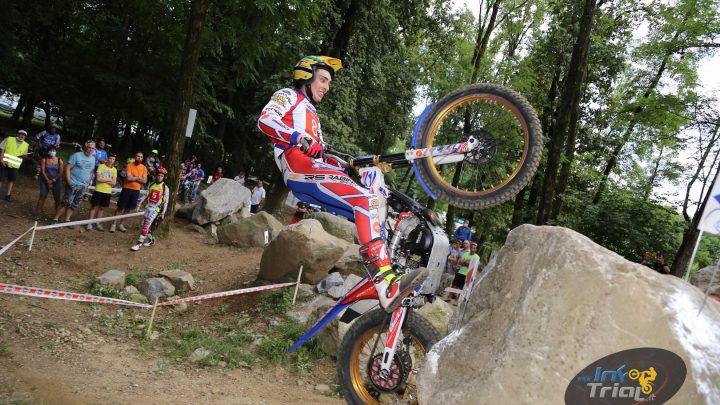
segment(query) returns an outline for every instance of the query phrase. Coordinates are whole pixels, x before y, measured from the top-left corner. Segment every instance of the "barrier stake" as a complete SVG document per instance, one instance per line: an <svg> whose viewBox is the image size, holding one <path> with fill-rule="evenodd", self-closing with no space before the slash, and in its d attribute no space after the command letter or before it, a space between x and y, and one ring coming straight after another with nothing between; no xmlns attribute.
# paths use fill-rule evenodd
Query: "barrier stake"
<svg viewBox="0 0 720 405"><path fill-rule="evenodd" d="M293 305L295 304L298 291L300 283L303 267L303 265L300 266L300 267L298 276L294 292L292 303L291 305Z"/></svg>
<svg viewBox="0 0 720 405"><path fill-rule="evenodd" d="M157 297L154 304L152 311L151 316L146 334L146 339L150 339L150 336L152 332L152 328L154 319L158 305L159 301L159 297Z"/></svg>
<svg viewBox="0 0 720 405"><path fill-rule="evenodd" d="M33 246L34 238L37 226L38 221L35 221L32 229L32 233L30 239L28 249L28 251L31 251Z"/></svg>

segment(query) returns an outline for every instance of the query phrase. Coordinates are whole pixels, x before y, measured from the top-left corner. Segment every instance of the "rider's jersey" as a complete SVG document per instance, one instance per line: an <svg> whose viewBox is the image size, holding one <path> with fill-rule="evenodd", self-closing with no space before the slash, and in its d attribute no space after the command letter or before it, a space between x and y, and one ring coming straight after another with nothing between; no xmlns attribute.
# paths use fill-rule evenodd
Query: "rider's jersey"
<svg viewBox="0 0 720 405"><path fill-rule="evenodd" d="M315 108L309 100L297 89L285 88L274 93L270 101L263 109L258 122L259 129L268 136L275 147L282 150L298 145L298 136L309 135L316 142L323 142L319 119Z"/></svg>

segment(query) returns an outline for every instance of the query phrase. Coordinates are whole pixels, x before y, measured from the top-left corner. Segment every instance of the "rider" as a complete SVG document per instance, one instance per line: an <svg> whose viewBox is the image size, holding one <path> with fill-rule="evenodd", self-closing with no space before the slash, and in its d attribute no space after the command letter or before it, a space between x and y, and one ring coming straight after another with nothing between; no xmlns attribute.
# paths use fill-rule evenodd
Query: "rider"
<svg viewBox="0 0 720 405"><path fill-rule="evenodd" d="M388 312L396 308L402 298L409 294L424 277L427 271L423 268L402 276L395 274L381 230L378 208L379 204L378 198L366 189L358 185L346 174L346 170L338 165L336 160L323 156L324 144L319 119L315 108L328 92L335 75L342 67L340 59L324 56L307 56L299 60L293 69L293 88L285 88L275 92L259 117L258 126L274 145L275 160L283 175L284 180L295 196L303 201L321 206L342 215L355 222L361 247L360 253L377 290L381 304Z"/></svg>

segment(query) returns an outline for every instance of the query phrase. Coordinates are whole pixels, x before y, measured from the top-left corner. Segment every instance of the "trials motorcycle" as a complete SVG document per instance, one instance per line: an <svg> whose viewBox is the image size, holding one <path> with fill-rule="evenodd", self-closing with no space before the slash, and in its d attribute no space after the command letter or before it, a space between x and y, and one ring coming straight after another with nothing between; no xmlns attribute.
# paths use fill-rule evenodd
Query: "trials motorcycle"
<svg viewBox="0 0 720 405"><path fill-rule="evenodd" d="M345 164L349 171L380 200L379 217L394 269L399 275L424 266L427 270L427 277L419 286L401 301L401 305L389 314L379 306L373 282L367 275L345 295L290 348L290 352L296 351L342 312L340 322L352 323L341 342L337 358L338 379L344 398L350 404L417 403L414 379L432 345L440 339L439 334L429 322L413 311L432 301L448 287L442 280L450 243L437 213L385 183L384 172L407 167L430 197L464 209L478 210L498 205L511 199L525 187L535 173L540 162L543 144L541 128L536 114L528 102L519 94L502 86L490 84L475 84L458 89L425 109L419 118L412 135L411 148L405 152L381 156L362 156L343 160L338 156L332 156Z"/></svg>

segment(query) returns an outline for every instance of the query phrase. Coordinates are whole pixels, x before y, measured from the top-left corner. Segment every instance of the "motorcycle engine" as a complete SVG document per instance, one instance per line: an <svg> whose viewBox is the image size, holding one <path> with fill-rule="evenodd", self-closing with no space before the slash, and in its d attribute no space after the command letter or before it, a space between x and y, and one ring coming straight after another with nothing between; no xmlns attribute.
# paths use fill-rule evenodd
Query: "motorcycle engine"
<svg viewBox="0 0 720 405"><path fill-rule="evenodd" d="M408 270L416 268L424 264L432 247L433 241L432 233L421 219L413 215L409 215L399 219L396 225L389 247L390 254L394 262L397 266Z"/></svg>

